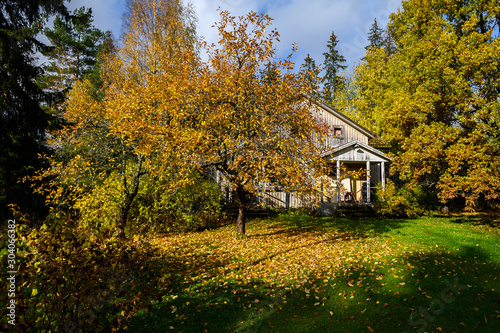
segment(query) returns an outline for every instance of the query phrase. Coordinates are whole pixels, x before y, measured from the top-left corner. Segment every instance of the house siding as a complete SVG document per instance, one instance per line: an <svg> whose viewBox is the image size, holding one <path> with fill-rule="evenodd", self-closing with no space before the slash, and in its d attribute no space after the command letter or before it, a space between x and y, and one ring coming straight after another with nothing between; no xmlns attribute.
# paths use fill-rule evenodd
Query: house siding
<svg viewBox="0 0 500 333"><path fill-rule="evenodd" d="M359 162L364 162L369 161L378 163L382 162L386 162L387 160L380 157L374 154L363 147L359 147L354 149L346 149L342 151L334 153L327 157L327 161L332 162L338 160L344 161Z"/></svg>
<svg viewBox="0 0 500 333"><path fill-rule="evenodd" d="M329 129L330 134L327 138L326 145L333 148L352 141L358 141L363 143L368 144L369 137L365 134L359 130L355 128L349 124L344 120L330 112L326 109L313 104L313 110L318 120L325 122ZM343 132L343 136L340 138L334 136L334 129L336 126L340 126Z"/></svg>

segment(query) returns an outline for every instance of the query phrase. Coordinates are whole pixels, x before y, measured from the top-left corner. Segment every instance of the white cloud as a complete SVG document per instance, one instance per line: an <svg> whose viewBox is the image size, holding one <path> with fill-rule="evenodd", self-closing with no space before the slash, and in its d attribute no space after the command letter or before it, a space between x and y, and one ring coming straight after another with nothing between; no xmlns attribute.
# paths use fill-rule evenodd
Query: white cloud
<svg viewBox="0 0 500 333"><path fill-rule="evenodd" d="M218 8L229 11L236 16L243 15L252 10L268 14L274 18L273 27L277 29L281 36L281 42L278 47L278 57L286 57L289 53L293 43L297 43L299 49L293 60L299 65L308 53L315 59L317 64L321 64L324 59L322 53L326 51L326 44L333 30L340 40L338 48L347 60L350 67L364 55L364 48L367 44L367 33L376 17L380 27L385 27L388 21L389 14L396 11L401 5L400 0L275 0L271 1L259 0L191 0L195 8L198 18L198 35L204 37L208 43L217 43L218 37L216 29L212 27L219 19ZM71 10L83 6L92 7L96 26L102 30L111 30L115 37L119 37L121 29L121 16L123 15L125 0L72 0L68 6Z"/></svg>
<svg viewBox="0 0 500 333"><path fill-rule="evenodd" d="M306 0L277 0L273 1L255 0L250 1L238 0L220 0L193 0L199 20L198 30L199 36L205 36L207 41L216 43L218 38L216 30L210 27L218 20L217 8L227 9L234 15L243 15L251 10L268 14L274 19L273 24L280 34L281 40L278 51L278 57L286 57L290 52L293 43L298 43L298 51L293 58L297 65L301 64L308 53L315 59L317 64L321 64L324 59L323 53L326 49L326 44L333 30L340 41L338 46L341 53L347 60L351 68L356 61L363 57L367 43L367 34L375 18L377 18L379 26L384 27L388 22L388 17L390 13L397 11L401 4L399 0Z"/></svg>

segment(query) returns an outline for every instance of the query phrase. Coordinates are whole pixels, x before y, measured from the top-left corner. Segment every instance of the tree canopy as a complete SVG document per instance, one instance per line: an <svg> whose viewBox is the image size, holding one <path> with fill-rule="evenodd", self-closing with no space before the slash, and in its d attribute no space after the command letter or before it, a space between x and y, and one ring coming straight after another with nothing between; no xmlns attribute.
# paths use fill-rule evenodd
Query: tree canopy
<svg viewBox="0 0 500 333"><path fill-rule="evenodd" d="M70 93L66 109L62 115L67 125L52 133L50 143L55 149L55 155L49 158L50 167L40 172L36 179L47 180L38 190L47 194L48 200L53 208L63 205L64 209L75 210L92 220L95 213L102 211L100 207L111 206L111 213L106 217L116 221L117 237L124 238L124 230L132 204L138 192L141 181L146 174L165 176L172 161L181 161L182 148L187 140L181 127L186 119L187 109L183 113L183 101L179 96L187 96L194 81L192 76L197 60L195 53L190 21L185 21L184 10L179 1L152 1L132 0L127 4L130 11L125 17L124 28L121 45L114 52L104 55L100 76L103 83L103 97L96 96L88 79L76 81Z"/></svg>
<svg viewBox="0 0 500 333"><path fill-rule="evenodd" d="M196 127L202 134L203 138L196 147L197 153L203 165L213 166L223 174L230 183L239 204L238 231L245 234L245 207L250 195L256 193L261 185L266 183L291 191L313 195L318 188L316 182L322 170L322 162L319 151L324 130L309 109L304 93L309 85L303 73L297 74L293 73L294 65L289 58L278 61L274 60L275 52L275 44L279 36L276 30L266 30L272 21L270 17L252 12L237 19L225 11L220 11L221 21L216 25L220 38L219 45L208 47L208 64L204 67L198 90L201 97L198 108L201 118ZM265 65L267 74L263 77L259 74Z"/></svg>
<svg viewBox="0 0 500 333"><path fill-rule="evenodd" d="M354 77L358 92L354 101L355 111L370 129L380 132L393 146L394 162L391 170L411 186L419 186L431 192L435 191L443 203L462 199L471 210L482 202L498 199L500 191L499 106L499 54L500 49L498 13L500 4L495 1L417 1L409 0L403 2L403 10L392 15L388 28L396 46L393 55L383 49L368 50L364 62L357 66Z"/></svg>

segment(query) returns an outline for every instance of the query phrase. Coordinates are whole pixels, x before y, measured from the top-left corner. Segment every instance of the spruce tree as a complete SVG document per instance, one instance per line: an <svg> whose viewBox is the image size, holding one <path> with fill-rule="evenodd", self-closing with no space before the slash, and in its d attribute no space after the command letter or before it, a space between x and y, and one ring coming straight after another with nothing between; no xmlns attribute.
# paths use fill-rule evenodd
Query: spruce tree
<svg viewBox="0 0 500 333"><path fill-rule="evenodd" d="M385 30L383 36L382 47L388 56L395 54L398 48L396 42L393 37L391 32L389 29Z"/></svg>
<svg viewBox="0 0 500 333"><path fill-rule="evenodd" d="M307 54L307 56L304 60L304 64L302 65L302 69L304 73L306 81L308 82L309 86L309 91L312 95L317 96L318 94L317 90L318 82L320 71L318 67L316 65L315 60L311 58L309 54Z"/></svg>
<svg viewBox="0 0 500 333"><path fill-rule="evenodd" d="M44 198L34 196L28 184L19 183L20 179L31 174L41 166L37 155L46 151L44 144L45 136L49 118L40 105L48 100L49 94L38 86L36 82L43 70L36 62L36 54L46 46L36 38L49 16L58 13L65 15L67 11L62 0L54 0L50 1L40 0L23 1L19 0L1 0L0 5L0 86L0 158L0 217L3 221L8 214L8 204L17 204L25 213L29 213L33 218L43 217Z"/></svg>
<svg viewBox="0 0 500 333"><path fill-rule="evenodd" d="M324 87L323 99L327 102L331 104L333 101L335 92L343 86L343 79L338 75L340 71L347 68L347 65L343 65L346 61L344 57L340 54L336 48L339 41L336 35L332 32L331 36L327 44L328 51L322 54L325 56L324 66L325 74L322 79Z"/></svg>
<svg viewBox="0 0 500 333"><path fill-rule="evenodd" d="M383 46L384 40L384 30L378 26L377 20L375 18L374 23L373 23L369 33L368 34L368 40L370 44L364 48L368 51L372 48L379 48Z"/></svg>

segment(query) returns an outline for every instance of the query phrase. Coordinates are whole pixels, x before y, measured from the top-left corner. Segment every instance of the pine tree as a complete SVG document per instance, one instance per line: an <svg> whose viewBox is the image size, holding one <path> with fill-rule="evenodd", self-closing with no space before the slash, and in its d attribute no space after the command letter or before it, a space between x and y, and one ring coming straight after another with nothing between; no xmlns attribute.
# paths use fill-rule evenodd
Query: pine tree
<svg viewBox="0 0 500 333"><path fill-rule="evenodd" d="M370 44L364 48L367 50L369 50L373 48L378 48L382 47L384 43L384 39L383 34L384 34L384 30L378 26L377 20L375 18L374 23L373 23L369 33L368 34L368 40Z"/></svg>
<svg viewBox="0 0 500 333"><path fill-rule="evenodd" d="M335 92L343 86L343 79L338 75L340 70L346 69L348 65L343 65L346 61L344 57L336 50L337 45L339 41L333 31L327 45L329 51L322 54L325 56L324 66L325 74L323 77L322 81L324 85L324 89L323 98L326 102L331 103L333 102Z"/></svg>
<svg viewBox="0 0 500 333"><path fill-rule="evenodd" d="M49 64L44 66L45 74L41 80L41 84L44 89L51 91L58 96L53 102L56 106L60 106L75 81L91 75L97 63L97 57L99 50L104 42L106 34L93 26L92 9L83 7L77 9L66 19L60 16L55 17L53 29L46 28L44 32L52 46L42 53L49 59Z"/></svg>
<svg viewBox="0 0 500 333"><path fill-rule="evenodd" d="M317 90L318 88L318 82L320 71L320 70L316 65L315 60L311 58L309 54L306 55L308 56L304 59L304 63L302 66L302 71L304 72L305 78L309 85L309 91L312 95L317 96L318 94Z"/></svg>

